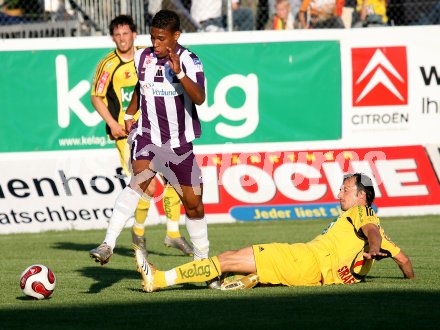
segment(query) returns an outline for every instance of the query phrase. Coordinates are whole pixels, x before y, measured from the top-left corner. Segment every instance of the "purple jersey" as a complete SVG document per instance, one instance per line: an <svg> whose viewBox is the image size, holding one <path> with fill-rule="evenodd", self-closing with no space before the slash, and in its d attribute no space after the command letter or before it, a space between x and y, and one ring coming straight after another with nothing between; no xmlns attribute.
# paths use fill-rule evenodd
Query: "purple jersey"
<svg viewBox="0 0 440 330"><path fill-rule="evenodd" d="M168 59L158 59L152 48L136 50L134 61L140 85L140 104L141 114L135 134L151 140L153 144L158 146L169 145L173 148L179 147L201 136L201 127L195 105L185 91L179 80L169 66ZM176 51L180 58L181 68L189 78L204 88L204 75L202 63L196 55L178 44Z"/></svg>

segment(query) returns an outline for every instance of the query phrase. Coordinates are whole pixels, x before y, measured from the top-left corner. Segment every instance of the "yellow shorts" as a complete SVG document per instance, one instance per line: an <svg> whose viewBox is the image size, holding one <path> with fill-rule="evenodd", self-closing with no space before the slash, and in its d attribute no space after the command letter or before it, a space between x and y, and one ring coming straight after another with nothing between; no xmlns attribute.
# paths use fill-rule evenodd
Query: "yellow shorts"
<svg viewBox="0 0 440 330"><path fill-rule="evenodd" d="M319 265L312 251L303 243L290 244L284 243L273 243L269 244L254 245L253 249L259 281L264 284L280 284L288 286L311 286L322 285L321 280L321 273Z"/></svg>
<svg viewBox="0 0 440 330"><path fill-rule="evenodd" d="M130 147L127 142L127 141L126 137L125 139L120 139L116 140L115 144L119 154L121 166L122 166L123 172L125 175L129 176L131 175L129 167L130 157Z"/></svg>

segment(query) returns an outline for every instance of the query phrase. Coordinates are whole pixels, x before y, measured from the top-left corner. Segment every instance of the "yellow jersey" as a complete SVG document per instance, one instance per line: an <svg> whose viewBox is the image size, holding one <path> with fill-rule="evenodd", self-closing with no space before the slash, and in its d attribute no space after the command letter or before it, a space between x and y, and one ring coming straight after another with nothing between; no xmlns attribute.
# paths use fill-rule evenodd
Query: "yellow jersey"
<svg viewBox="0 0 440 330"><path fill-rule="evenodd" d="M130 103L133 92L138 80L133 59L129 61L124 61L119 55L117 50L113 50L104 57L97 65L91 89L91 95L103 97L109 111L115 120L116 120L122 125L124 125L123 117L126 109ZM112 134L107 124L106 128L107 134Z"/></svg>
<svg viewBox="0 0 440 330"><path fill-rule="evenodd" d="M367 12L367 16L370 15L377 15L381 17L382 19L382 23L386 23L388 22L387 11L387 1L385 0L366 0ZM356 8L358 12L360 12L362 8L364 1L365 0L357 0L357 6Z"/></svg>
<svg viewBox="0 0 440 330"><path fill-rule="evenodd" d="M373 260L365 260L362 253L369 250L368 241L366 237L362 232L361 227L370 223L378 227L382 238L381 251L386 253L390 257L394 257L400 252L400 248L390 240L380 225L379 219L372 208L367 206L357 206L349 209L333 222L328 227L322 234L306 244L314 253L320 265L322 276L322 284L345 284L356 283L363 280L371 268Z"/></svg>

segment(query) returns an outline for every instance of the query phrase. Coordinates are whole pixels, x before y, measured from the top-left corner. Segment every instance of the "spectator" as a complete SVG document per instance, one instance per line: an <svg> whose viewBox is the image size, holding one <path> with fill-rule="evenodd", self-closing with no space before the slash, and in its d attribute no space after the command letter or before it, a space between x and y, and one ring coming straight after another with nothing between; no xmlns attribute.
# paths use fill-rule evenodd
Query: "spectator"
<svg viewBox="0 0 440 330"><path fill-rule="evenodd" d="M40 2L39 0L18 0L17 2L22 9L23 11L23 16L30 20L35 22L44 20L43 19L43 7Z"/></svg>
<svg viewBox="0 0 440 330"><path fill-rule="evenodd" d="M0 25L12 25L28 23L27 19L21 16L12 16L2 12L0 12Z"/></svg>
<svg viewBox="0 0 440 330"><path fill-rule="evenodd" d="M224 31L224 27L222 15L222 0L192 0L190 12L194 20L200 24L202 29L209 32Z"/></svg>
<svg viewBox="0 0 440 330"><path fill-rule="evenodd" d="M357 0L356 12L358 17L352 27L364 27L385 26L388 24L387 9L387 0Z"/></svg>
<svg viewBox="0 0 440 330"><path fill-rule="evenodd" d="M294 28L299 28L299 20L298 16L299 12L302 2L302 0L288 0L290 4L291 10L292 15L294 19ZM269 17L272 17L275 13L275 7L277 0L268 0L269 9L268 12Z"/></svg>
<svg viewBox="0 0 440 330"><path fill-rule="evenodd" d="M264 29L269 17L269 1L267 0L258 0L256 11L256 29L258 30L262 30Z"/></svg>
<svg viewBox="0 0 440 330"><path fill-rule="evenodd" d="M291 6L289 0L276 0L275 7L275 12L273 16L269 20L266 25L265 30L290 30L294 28L294 18L291 11Z"/></svg>
<svg viewBox="0 0 440 330"><path fill-rule="evenodd" d="M232 4L232 10L233 26L234 30L247 31L253 30L254 28L254 16L252 11L250 8L246 8L241 6L241 1L239 0L231 0Z"/></svg>
<svg viewBox="0 0 440 330"><path fill-rule="evenodd" d="M149 0L148 3L147 7L145 21L146 19L146 24L149 26L151 26L152 17L160 10L162 9L162 0Z"/></svg>
<svg viewBox="0 0 440 330"><path fill-rule="evenodd" d="M436 25L440 24L440 1L438 1L431 4L425 4L424 9L424 14L421 9L422 8L415 8L417 11L412 12L414 19L408 23L412 25ZM420 3L418 7L422 7L420 5Z"/></svg>
<svg viewBox="0 0 440 330"><path fill-rule="evenodd" d="M62 21L68 19L74 15L74 12L71 6L69 1L61 0L45 0L44 3L44 9L45 15L49 20L58 21Z"/></svg>
<svg viewBox="0 0 440 330"><path fill-rule="evenodd" d="M343 8L341 18L344 24L345 28L351 28L354 22L353 20L354 12L355 14L356 2L358 0L345 0L343 6Z"/></svg>
<svg viewBox="0 0 440 330"><path fill-rule="evenodd" d="M320 28L344 28L344 25L340 16L342 12L342 5L339 13L339 6L343 2L339 0L303 0L301 6L299 15L299 19L301 23L301 28L311 28L315 29Z"/></svg>
<svg viewBox="0 0 440 330"><path fill-rule="evenodd" d="M191 14L195 21L199 23L204 31L211 32L224 31L227 27L227 15L222 13L222 0L193 0L191 7ZM232 7L232 17L234 30L245 31L254 29L254 19L252 10L248 8L243 8L239 0L230 0Z"/></svg>
<svg viewBox="0 0 440 330"><path fill-rule="evenodd" d="M422 18L420 22L423 24L436 24L436 25L440 24L440 1L438 1L432 8L432 9L429 14L427 14L425 18Z"/></svg>

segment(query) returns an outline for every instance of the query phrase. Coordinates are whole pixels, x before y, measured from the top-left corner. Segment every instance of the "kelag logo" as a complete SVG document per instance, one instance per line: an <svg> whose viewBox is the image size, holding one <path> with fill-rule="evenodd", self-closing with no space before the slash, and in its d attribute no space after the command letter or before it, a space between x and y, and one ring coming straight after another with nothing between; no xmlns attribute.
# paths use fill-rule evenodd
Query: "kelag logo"
<svg viewBox="0 0 440 330"><path fill-rule="evenodd" d="M408 87L406 47L400 47L357 48L352 48L352 89L353 91L352 100L353 107L364 106L406 105L408 102Z"/></svg>

